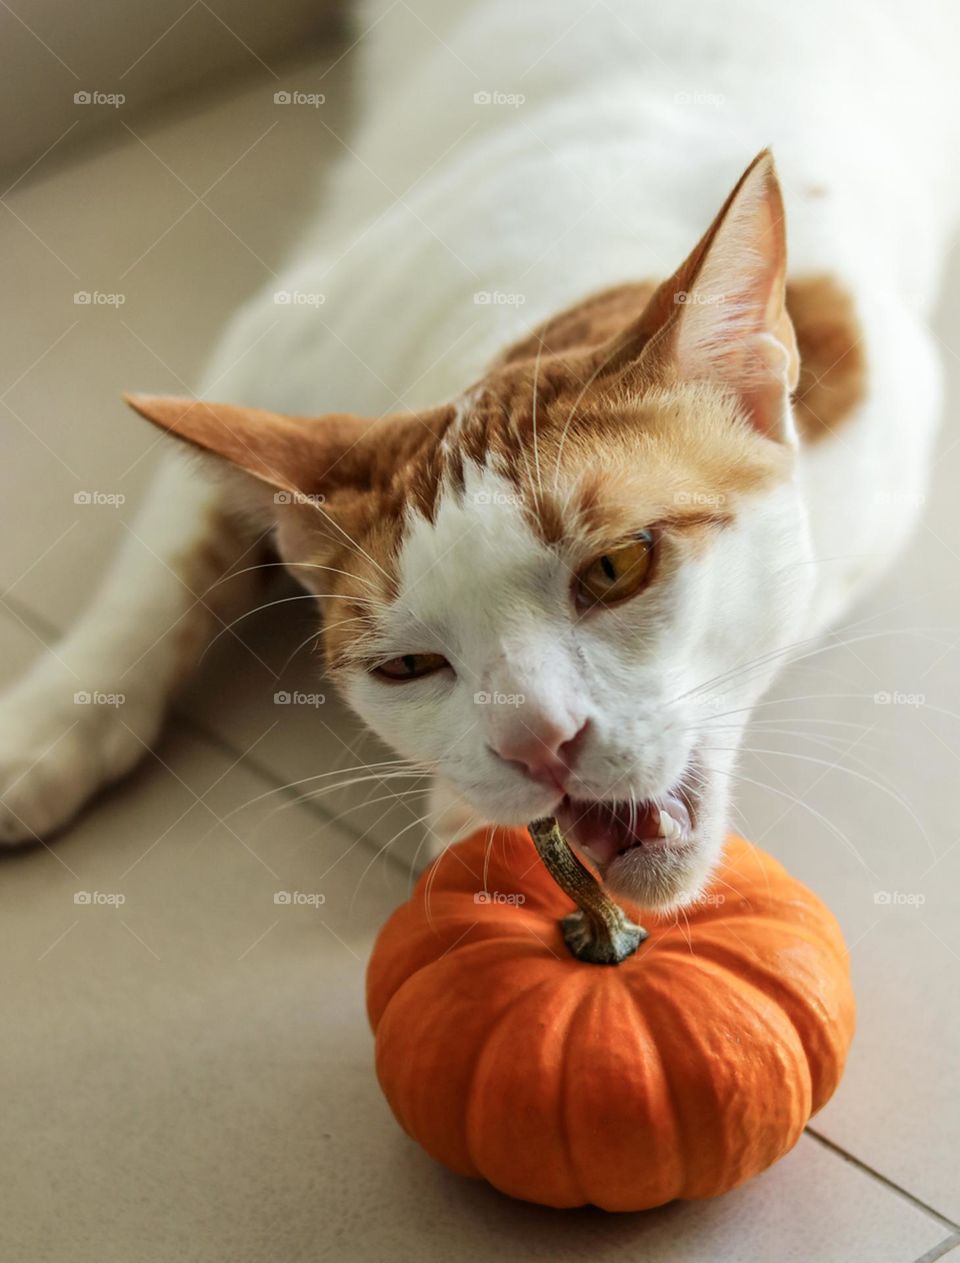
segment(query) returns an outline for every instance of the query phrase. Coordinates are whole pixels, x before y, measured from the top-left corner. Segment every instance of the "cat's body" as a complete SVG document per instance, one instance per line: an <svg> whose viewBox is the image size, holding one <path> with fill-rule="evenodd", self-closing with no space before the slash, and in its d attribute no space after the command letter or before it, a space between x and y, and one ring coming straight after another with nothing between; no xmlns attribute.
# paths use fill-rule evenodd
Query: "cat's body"
<svg viewBox="0 0 960 1263"><path fill-rule="evenodd" d="M631 662L601 718L615 729L618 691L629 709L654 700L629 696L649 675L700 691L704 663L718 676L768 654L730 704L750 706L783 659L783 651L834 622L905 541L922 502L939 405L939 368L926 323L960 202L954 89L937 59L948 52L947 6L920 5L907 32L890 19L895 6L812 4L793 10L752 0L734 5L575 4L566 2L449 4L384 7L366 66L367 114L346 161L324 191L322 215L285 273L236 318L213 360L211 397L298 416L346 408L372 417L454 401L452 413L422 413L439 438L421 459L435 461L483 407L483 389L465 393L512 342L553 318L491 390L501 411L515 390L536 393L543 361L570 416L590 384L576 370L619 324L640 318L644 301L690 251L746 161L765 144L774 146L786 204L793 316L801 353L799 454L777 499L757 503L733 480L728 499L747 505L718 545L685 545L695 566L737 567L766 533L782 551L763 562L772 575L793 566L780 605L753 610L756 572L745 571L720 615L703 594L685 596L684 620L729 620L730 640L691 646L692 675L670 660ZM279 549L318 593L330 589L304 570L306 518L258 504L245 533L235 487L206 478L170 459L136 532L158 557L155 575L144 574L137 549L81 624L0 708L0 786L12 780L0 829L15 842L56 828L99 785L126 770L156 734L168 699L211 635L250 599L251 575L211 589L229 564L255 564L260 530L279 517ZM459 509L449 499L399 528L394 594L418 587L414 624L435 627L457 584L436 582L454 565L469 564L480 644L447 629L482 684L497 675L482 653L529 603L502 568L515 538L517 572L531 570L536 535L524 513L562 466L559 413L543 416L541 468L534 405L521 492L501 470L473 468ZM360 678L342 681L349 701L402 750L411 717ZM553 805L476 784L469 818L523 818ZM505 691L538 695L527 642L497 678ZM69 704L77 689L124 692L123 715ZM709 518L719 493L694 479L676 502ZM556 314L604 288L640 283L562 324ZM422 706L424 729L407 753L431 762L429 728L445 733L442 720ZM512 766L527 758L500 750L499 720L484 716L485 743ZM329 500L345 545L351 508L338 486ZM221 454L231 439L207 440L165 415L160 423ZM588 707L560 748L605 724ZM706 868L698 864L662 898L687 897ZM560 638L573 655L596 663L611 647L569 646L566 624ZM445 827L464 821L449 791L443 801ZM710 817L720 830L727 800L718 790ZM648 767L628 792L640 796L653 774ZM690 302L724 302L715 288ZM273 485L310 491L292 476ZM585 687L569 668L571 697ZM442 653L438 641L409 651Z"/></svg>

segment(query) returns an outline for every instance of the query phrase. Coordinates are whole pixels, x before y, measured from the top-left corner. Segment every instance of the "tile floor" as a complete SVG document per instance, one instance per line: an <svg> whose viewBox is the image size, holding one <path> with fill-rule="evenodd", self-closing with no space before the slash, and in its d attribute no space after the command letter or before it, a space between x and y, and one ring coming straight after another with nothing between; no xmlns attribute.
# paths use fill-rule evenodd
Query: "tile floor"
<svg viewBox="0 0 960 1263"><path fill-rule="evenodd" d="M221 641L179 708L161 748L52 846L5 858L0 869L0 986L7 1019L0 1032L8 1140L0 1156L2 1258L80 1263L120 1260L473 1259L497 1250L510 1258L863 1261L960 1259L960 844L957 821L960 639L960 437L949 415L925 525L904 561L826 650L794 668L759 715L739 797L745 832L783 859L834 906L851 944L861 1023L843 1087L787 1160L746 1187L712 1203L673 1206L644 1216L561 1215L514 1203L438 1169L399 1133L378 1093L362 1004L362 968L375 930L408 887L415 827L386 855L379 851L417 812L380 794L295 804L277 788L299 777L368 759L375 746L330 698L314 710L274 705L277 688L317 681L307 652L292 655L308 624L267 611ZM199 382L204 356L229 310L276 269L317 177L350 121L347 63L290 66L283 79L307 92L323 80L330 132L308 110L276 112L273 79L255 79L183 115L138 124L117 143L64 166L41 165L10 192L0 225L6 332L0 347L3 530L0 547L0 684L12 678L70 620L134 511L149 476L154 439L117 401L121 388L176 390ZM949 278L939 319L951 408L960 400L960 263ZM127 496L121 508L75 505L74 492L107 488ZM276 906L278 889L322 893L321 908ZM77 890L123 892L123 906L75 905ZM75 292L123 292L122 307L75 305ZM875 700L881 694L923 694L921 705Z"/></svg>

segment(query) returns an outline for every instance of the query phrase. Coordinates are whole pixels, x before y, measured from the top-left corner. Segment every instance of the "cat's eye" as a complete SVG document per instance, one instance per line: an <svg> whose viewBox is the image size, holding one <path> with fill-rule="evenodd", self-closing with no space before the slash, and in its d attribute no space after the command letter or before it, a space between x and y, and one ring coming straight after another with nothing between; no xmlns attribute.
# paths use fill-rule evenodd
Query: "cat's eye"
<svg viewBox="0 0 960 1263"><path fill-rule="evenodd" d="M577 574L574 592L577 604L583 609L597 605L612 605L626 600L640 592L651 576L655 542L652 531L643 530L629 541L596 557Z"/></svg>
<svg viewBox="0 0 960 1263"><path fill-rule="evenodd" d="M407 681L424 677L435 673L449 666L447 660L441 655L433 653L418 653L399 656L382 663L374 669L374 674L393 681Z"/></svg>

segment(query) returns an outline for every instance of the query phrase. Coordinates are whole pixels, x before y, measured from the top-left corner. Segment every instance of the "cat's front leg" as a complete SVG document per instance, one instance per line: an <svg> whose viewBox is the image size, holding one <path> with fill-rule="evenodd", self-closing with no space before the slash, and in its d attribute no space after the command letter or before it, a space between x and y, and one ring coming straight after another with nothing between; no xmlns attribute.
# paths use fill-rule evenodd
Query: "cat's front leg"
<svg viewBox="0 0 960 1263"><path fill-rule="evenodd" d="M59 643L53 644L0 701L0 845L22 844L44 838L66 823L96 791L124 774L146 753L158 735L169 701L213 637L249 603L260 574L254 568L223 581L228 572L255 567L260 558L255 544L226 511L222 489L194 471L178 456L162 469L115 562L78 623Z"/></svg>

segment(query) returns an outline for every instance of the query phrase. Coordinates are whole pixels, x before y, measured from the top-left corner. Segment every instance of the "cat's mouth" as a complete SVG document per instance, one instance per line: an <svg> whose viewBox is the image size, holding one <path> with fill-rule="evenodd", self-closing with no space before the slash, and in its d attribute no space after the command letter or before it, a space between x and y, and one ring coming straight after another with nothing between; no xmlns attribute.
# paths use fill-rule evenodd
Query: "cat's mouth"
<svg viewBox="0 0 960 1263"><path fill-rule="evenodd" d="M697 802L695 796L688 788L679 786L653 799L638 801L627 800L621 801L581 800L565 797L557 813L559 822L567 837L604 875L612 863L627 853L640 849L664 858L669 854L678 854L696 845Z"/></svg>

